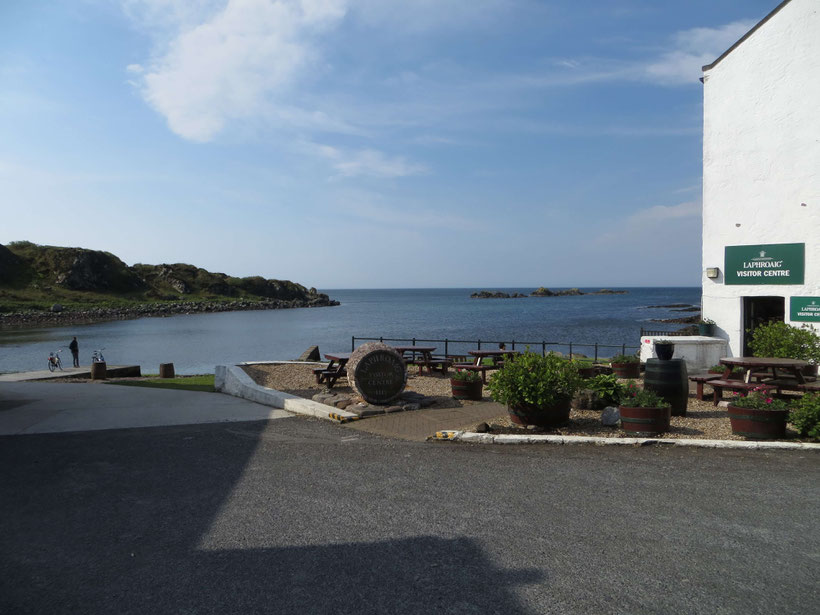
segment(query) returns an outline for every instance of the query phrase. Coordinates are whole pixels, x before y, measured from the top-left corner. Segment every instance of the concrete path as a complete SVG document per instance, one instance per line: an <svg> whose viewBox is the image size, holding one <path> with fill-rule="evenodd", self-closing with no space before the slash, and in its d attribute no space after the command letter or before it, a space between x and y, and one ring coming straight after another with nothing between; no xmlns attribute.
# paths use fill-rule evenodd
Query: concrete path
<svg viewBox="0 0 820 615"><path fill-rule="evenodd" d="M91 378L91 366L82 366L77 368L71 367L64 367L63 369L52 372L48 370L39 370L24 372L19 372L0 374L0 383L5 382L19 382L44 381L65 378ZM122 366L108 365L107 370L109 377L116 376L122 377L139 374L139 366ZM130 374L131 371L135 371L135 374Z"/></svg>
<svg viewBox="0 0 820 615"><path fill-rule="evenodd" d="M219 393L210 393L115 385L98 383L47 383L21 382L0 384L0 435L66 432L163 426L236 421L251 421L292 417L290 413Z"/></svg>

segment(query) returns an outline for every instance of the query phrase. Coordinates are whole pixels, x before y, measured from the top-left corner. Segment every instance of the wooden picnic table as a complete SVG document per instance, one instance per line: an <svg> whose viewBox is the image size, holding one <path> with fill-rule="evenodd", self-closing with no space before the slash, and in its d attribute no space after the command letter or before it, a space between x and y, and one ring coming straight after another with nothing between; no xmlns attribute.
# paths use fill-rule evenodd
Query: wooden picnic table
<svg viewBox="0 0 820 615"><path fill-rule="evenodd" d="M351 356L351 352L339 352L337 353L325 353L325 358L329 360L328 365L324 368L315 369L314 374L316 378L317 384L325 383L329 389L333 387L339 378L346 376L346 371L345 367Z"/></svg>
<svg viewBox="0 0 820 615"><path fill-rule="evenodd" d="M503 359L506 357L521 354L517 351L504 349L479 349L475 350L469 350L468 353L476 358L475 361L475 365L481 365L482 359L484 358Z"/></svg>
<svg viewBox="0 0 820 615"><path fill-rule="evenodd" d="M733 369L737 367L745 368L744 383L749 384L753 375L758 377L764 383L770 382L767 372L771 369L771 381L778 379L778 370L785 372L790 378L794 378L798 385L806 383L802 370L808 365L807 361L796 359L760 357L728 357L720 359L720 364L724 365L725 369L722 378L727 381Z"/></svg>
<svg viewBox="0 0 820 615"><path fill-rule="evenodd" d="M425 367L431 375L433 370L439 370L445 375L450 362L445 359L434 359L432 355L437 347L412 345L410 346L391 346L398 352L399 352L406 363L418 365L420 375Z"/></svg>

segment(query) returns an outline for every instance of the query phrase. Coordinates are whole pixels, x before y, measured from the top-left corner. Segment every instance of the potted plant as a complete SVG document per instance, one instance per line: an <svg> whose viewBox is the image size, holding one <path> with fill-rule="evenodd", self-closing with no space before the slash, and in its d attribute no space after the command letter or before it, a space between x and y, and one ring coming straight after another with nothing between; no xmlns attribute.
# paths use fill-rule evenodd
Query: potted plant
<svg viewBox="0 0 820 615"><path fill-rule="evenodd" d="M663 339L659 339L654 342L654 347L657 358L661 360L671 360L674 354L675 346L673 340Z"/></svg>
<svg viewBox="0 0 820 615"><path fill-rule="evenodd" d="M478 372L462 369L455 372L451 375L450 379L452 394L455 399L463 399L477 401L481 401L482 397L483 387L481 376Z"/></svg>
<svg viewBox="0 0 820 615"><path fill-rule="evenodd" d="M597 369L592 359L584 358L579 359L572 359L578 371L579 375L583 378L589 378L594 377L597 373Z"/></svg>
<svg viewBox="0 0 820 615"><path fill-rule="evenodd" d="M586 381L584 386L594 392L596 396L595 405L597 409L602 409L608 406L618 405L625 391L625 385L619 382L616 374L600 374Z"/></svg>
<svg viewBox="0 0 820 615"><path fill-rule="evenodd" d="M736 367L731 370L728 380L742 380L744 375L744 369ZM725 372L726 366L718 364L718 365L711 366L708 370L708 374L714 374L721 375Z"/></svg>
<svg viewBox="0 0 820 615"><path fill-rule="evenodd" d="M703 318L698 323L698 329L699 335L711 337L714 336L715 328L716 324L714 320L707 318Z"/></svg>
<svg viewBox="0 0 820 615"><path fill-rule="evenodd" d="M795 327L780 321L774 321L754 328L749 345L756 357L768 357L806 360L809 364L804 371L805 375L813 376L817 375L817 366L820 361L820 336L810 326Z"/></svg>
<svg viewBox="0 0 820 615"><path fill-rule="evenodd" d="M770 439L783 438L789 413L786 403L782 400L772 397L768 387L762 386L752 389L747 396L738 395L730 401L727 409L733 434L755 439Z"/></svg>
<svg viewBox="0 0 820 615"><path fill-rule="evenodd" d="M615 374L620 378L638 378L640 374L640 359L635 355L625 355L621 354L611 357L610 364Z"/></svg>
<svg viewBox="0 0 820 615"><path fill-rule="evenodd" d="M820 441L820 393L807 393L801 398L792 403L789 417L789 421L799 433L801 437L807 437L815 440Z"/></svg>
<svg viewBox="0 0 820 615"><path fill-rule="evenodd" d="M571 400L582 382L574 363L551 353L545 356L527 352L507 361L502 369L491 376L488 387L494 400L506 404L512 421L520 425L533 425L541 427L552 427L566 423L569 419Z"/></svg>
<svg viewBox="0 0 820 615"><path fill-rule="evenodd" d="M646 390L637 386L633 380L627 384L621 399L619 408L621 419L621 428L628 433L635 435L659 435L669 430L671 417L671 405L653 391Z"/></svg>

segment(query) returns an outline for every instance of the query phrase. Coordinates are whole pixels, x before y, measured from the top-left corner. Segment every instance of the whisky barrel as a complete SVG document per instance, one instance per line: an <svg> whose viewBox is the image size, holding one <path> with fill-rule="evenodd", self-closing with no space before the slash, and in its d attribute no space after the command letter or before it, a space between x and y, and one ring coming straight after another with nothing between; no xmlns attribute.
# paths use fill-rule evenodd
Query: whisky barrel
<svg viewBox="0 0 820 615"><path fill-rule="evenodd" d="M373 342L364 344L352 352L346 367L348 381L351 387L360 393L364 400L370 403L380 405L386 404L395 399L403 392L406 385L407 374L406 365L400 354L391 347L379 342Z"/></svg>
<svg viewBox="0 0 820 615"><path fill-rule="evenodd" d="M676 416L685 416L688 404L689 386L687 369L685 361L681 359L662 360L658 359L648 359L645 366L644 381L644 388L655 392L672 405L671 415Z"/></svg>
<svg viewBox="0 0 820 615"><path fill-rule="evenodd" d="M101 380L107 378L107 367L105 362L91 362L91 368L90 375L92 380Z"/></svg>
<svg viewBox="0 0 820 615"><path fill-rule="evenodd" d="M175 369L173 363L161 363L159 366L159 378L175 378Z"/></svg>

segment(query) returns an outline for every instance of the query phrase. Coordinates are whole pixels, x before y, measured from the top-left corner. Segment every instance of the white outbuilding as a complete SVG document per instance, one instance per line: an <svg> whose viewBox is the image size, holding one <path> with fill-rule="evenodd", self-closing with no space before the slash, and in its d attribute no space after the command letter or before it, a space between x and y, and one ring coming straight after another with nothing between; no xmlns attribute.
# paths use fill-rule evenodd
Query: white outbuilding
<svg viewBox="0 0 820 615"><path fill-rule="evenodd" d="M820 0L786 0L711 64L704 66L702 285L703 317L716 321L716 336L728 340L729 352L735 356L751 354L748 349L749 332L762 323L776 318L796 326L809 325L820 331Z"/></svg>

